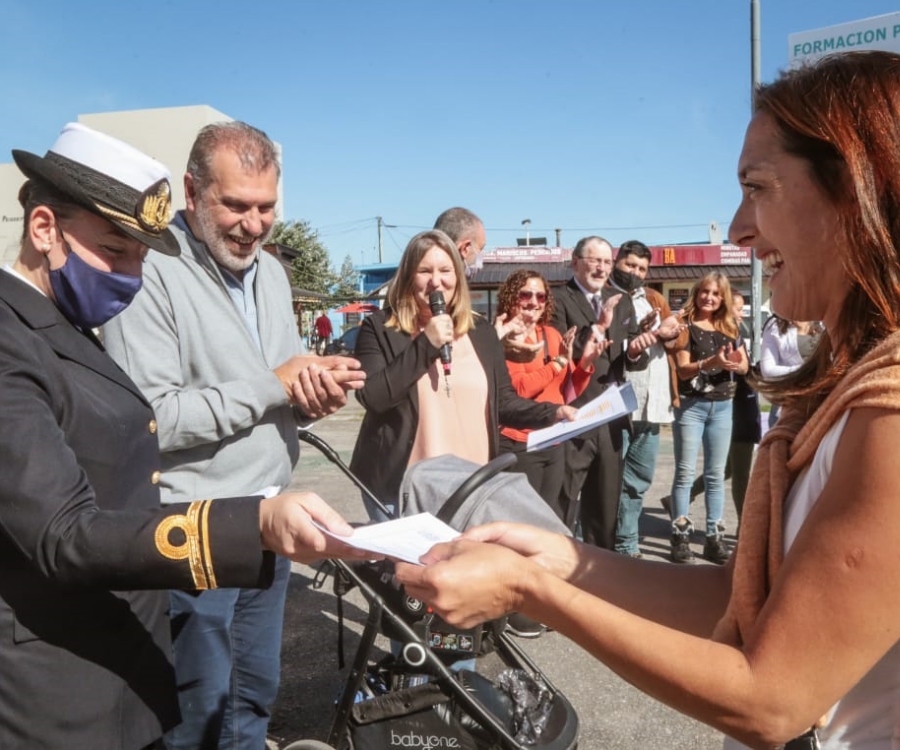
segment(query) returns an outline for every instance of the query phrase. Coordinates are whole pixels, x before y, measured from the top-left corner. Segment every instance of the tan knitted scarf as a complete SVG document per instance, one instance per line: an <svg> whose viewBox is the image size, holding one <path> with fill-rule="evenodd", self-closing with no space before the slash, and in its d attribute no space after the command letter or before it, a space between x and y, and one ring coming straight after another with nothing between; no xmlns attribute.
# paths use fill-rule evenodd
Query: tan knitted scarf
<svg viewBox="0 0 900 750"><path fill-rule="evenodd" d="M848 370L837 386L804 425L802 415L784 409L776 426L767 433L759 447L742 514L740 536L735 555L731 597L724 615L715 628L713 640L741 647L755 623L777 576L783 557L783 506L793 482L801 470L810 463L823 437L845 411L856 408L876 408L900 410L900 332L896 332L882 342Z"/></svg>

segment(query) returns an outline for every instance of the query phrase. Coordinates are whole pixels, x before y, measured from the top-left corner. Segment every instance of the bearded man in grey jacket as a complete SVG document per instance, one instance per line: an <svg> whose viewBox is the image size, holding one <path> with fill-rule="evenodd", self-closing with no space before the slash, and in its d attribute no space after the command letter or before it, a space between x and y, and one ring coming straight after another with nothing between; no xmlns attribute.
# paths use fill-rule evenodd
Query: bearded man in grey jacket
<svg viewBox="0 0 900 750"><path fill-rule="evenodd" d="M170 225L183 251L179 257L148 258L144 267L144 287L130 307L104 327L104 342L110 354L136 382L154 407L162 455L159 481L163 503L235 493L268 495L287 487L299 456L298 425L331 413L346 403L347 391L363 386L364 376L356 359L303 355L288 280L280 263L261 248L274 223L280 173L275 146L263 132L238 121L203 127L193 146L184 180L187 207ZM268 590L223 589L193 594L170 592L173 644L183 723L164 737L167 748L263 747L271 709L277 694L284 601L290 570L289 560L279 558L274 585Z"/></svg>

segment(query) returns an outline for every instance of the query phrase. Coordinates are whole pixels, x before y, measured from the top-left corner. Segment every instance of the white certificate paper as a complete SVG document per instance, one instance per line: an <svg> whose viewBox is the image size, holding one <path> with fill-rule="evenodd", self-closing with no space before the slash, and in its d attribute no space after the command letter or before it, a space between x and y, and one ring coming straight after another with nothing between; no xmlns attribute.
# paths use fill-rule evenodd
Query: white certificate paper
<svg viewBox="0 0 900 750"><path fill-rule="evenodd" d="M574 421L562 421L543 429L534 430L528 434L527 451L539 450L559 443L619 417L631 414L638 406L631 382L620 385L612 385L599 396L579 408Z"/></svg>
<svg viewBox="0 0 900 750"><path fill-rule="evenodd" d="M382 554L392 558L420 565L419 558L438 543L450 541L459 536L459 532L427 512L356 528L351 536L347 537L334 534L325 529L320 524L314 524L324 533L351 546L368 551Z"/></svg>

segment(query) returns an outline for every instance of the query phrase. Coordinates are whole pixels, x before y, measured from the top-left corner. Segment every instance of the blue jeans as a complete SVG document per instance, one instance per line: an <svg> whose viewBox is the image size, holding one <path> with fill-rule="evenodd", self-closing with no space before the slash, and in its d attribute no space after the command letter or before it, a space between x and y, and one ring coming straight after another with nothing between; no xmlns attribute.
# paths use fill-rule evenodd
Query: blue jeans
<svg viewBox="0 0 900 750"><path fill-rule="evenodd" d="M706 535L711 536L718 534L724 507L724 474L731 440L732 422L732 400L714 401L699 398L681 397L681 406L675 409L675 420L673 424L673 437L675 457L675 474L671 491L673 521L682 518L689 518L690 494L696 471L696 465L701 443L703 448L706 515Z"/></svg>
<svg viewBox="0 0 900 750"><path fill-rule="evenodd" d="M168 750L264 749L269 717L277 695L280 672L280 655L284 606L291 565L287 558L277 557L273 585L268 589L216 589L194 594L170 591L170 609L175 667L182 722L165 735L164 744Z"/></svg>
<svg viewBox="0 0 900 750"><path fill-rule="evenodd" d="M660 426L656 423L641 421L634 421L631 436L626 430L623 437L624 464L623 469L623 481L618 510L615 548L617 552L628 554L638 553L639 523L644 494L652 483L655 470L660 438Z"/></svg>

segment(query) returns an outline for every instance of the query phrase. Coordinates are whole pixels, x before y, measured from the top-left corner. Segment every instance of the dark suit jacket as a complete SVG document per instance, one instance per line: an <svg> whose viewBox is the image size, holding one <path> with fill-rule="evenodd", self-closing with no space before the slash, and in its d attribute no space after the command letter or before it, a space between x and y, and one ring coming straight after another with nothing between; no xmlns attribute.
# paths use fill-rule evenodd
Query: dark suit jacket
<svg viewBox="0 0 900 750"><path fill-rule="evenodd" d="M431 345L426 336L420 335L413 340L410 335L384 326L390 311L383 310L370 316L363 322L354 352L367 376L365 387L356 393L366 411L351 461L351 470L383 503L397 502L399 489L414 443L418 422L418 397L416 383L438 357L440 351ZM488 427L492 458L498 454L500 425L522 428L547 426L553 423L558 406L520 398L512 387L502 347L492 326L483 319L478 317L476 325L468 334L487 377L488 389ZM482 416L473 414L473 420Z"/></svg>
<svg viewBox="0 0 900 750"><path fill-rule="evenodd" d="M625 371L646 369L648 361L646 353L642 352L641 356L633 362L628 359L626 351L628 342L641 332L631 297L624 293L615 309L613 320L605 335L613 343L594 361L595 375L584 392L572 404L579 406L595 398L611 384L625 383ZM555 307L552 325L563 334L574 325L578 329L573 354L576 361L581 358L584 342L590 334L596 319L592 306L574 280L570 279L567 285L553 289ZM604 299L619 293L608 285L601 291Z"/></svg>
<svg viewBox="0 0 900 750"><path fill-rule="evenodd" d="M158 447L151 407L128 377L109 359L96 339L73 328L49 299L6 271L0 271L0 572L0 748L74 748L119 750L145 747L179 720L172 666L166 592L141 589L195 588L195 575L214 575L219 586L255 586L270 581L272 560L259 549L258 499L247 498L194 505L208 508L208 518L196 525L204 570L193 569L182 532L160 533L160 522L186 522L188 504L160 508L157 485Z"/></svg>

